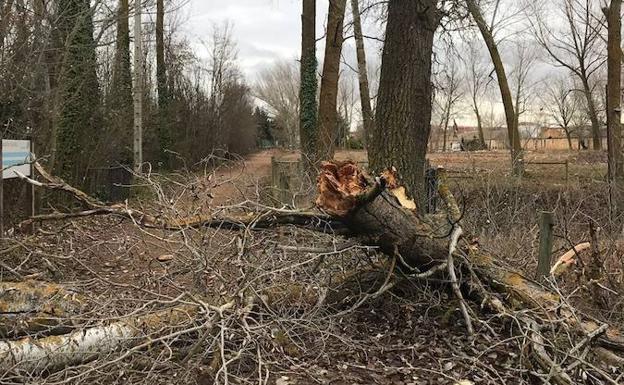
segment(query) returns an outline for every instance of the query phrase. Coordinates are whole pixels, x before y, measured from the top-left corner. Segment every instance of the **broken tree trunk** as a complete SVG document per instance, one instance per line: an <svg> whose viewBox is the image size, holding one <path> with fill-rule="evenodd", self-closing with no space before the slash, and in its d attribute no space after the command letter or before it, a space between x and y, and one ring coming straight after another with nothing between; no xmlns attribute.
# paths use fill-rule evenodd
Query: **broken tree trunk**
<svg viewBox="0 0 624 385"><path fill-rule="evenodd" d="M319 194L317 205L332 216L341 221L356 235L360 237L367 243L379 246L383 252L407 265L408 270L427 271L447 261L449 247L455 247L454 242L447 241L451 233L448 228L454 229L462 215L445 183L440 183L440 196L447 204L447 226L430 221L418 215L411 202L406 199L399 185L396 171L388 170L373 182L353 162L334 162L323 164L319 181ZM460 268L464 273L464 290L469 287L478 298L492 310L502 315L513 317L516 309L531 310L537 315L535 319L531 318L524 322L527 332L536 334L532 330L547 322L561 322L574 334L584 336L604 347L618 351L624 351L624 340L616 329L601 324L595 320L579 313L557 294L548 290L538 283L524 276L493 256L480 250L477 245L466 243L457 247L456 254L462 262ZM544 350L538 347L540 339L535 335L533 353L538 364L545 365L549 362L544 355ZM559 373L555 382L568 383L566 373Z"/></svg>

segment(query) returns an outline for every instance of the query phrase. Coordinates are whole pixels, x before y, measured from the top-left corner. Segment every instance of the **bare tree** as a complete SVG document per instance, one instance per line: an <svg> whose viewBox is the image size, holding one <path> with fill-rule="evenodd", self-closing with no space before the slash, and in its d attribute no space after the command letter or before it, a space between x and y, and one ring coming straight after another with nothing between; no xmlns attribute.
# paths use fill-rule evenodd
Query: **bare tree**
<svg viewBox="0 0 624 385"><path fill-rule="evenodd" d="M165 60L164 26L165 12L164 0L157 0L156 5L156 69L158 100L159 124L158 131L159 153L159 157L167 168L169 165L169 158L167 151L171 145L171 134L169 124L169 110L170 100L167 82L167 72Z"/></svg>
<svg viewBox="0 0 624 385"><path fill-rule="evenodd" d="M568 143L569 149L573 150L572 138L572 134L580 134L577 130L578 115L582 115L582 107L579 99L575 94L574 85L567 76L560 76L554 79L550 79L544 83L545 89L542 95L542 101L549 115L554 121L565 133Z"/></svg>
<svg viewBox="0 0 624 385"><path fill-rule="evenodd" d="M325 53L323 64L320 92L319 107L319 131L322 157L325 159L332 159L334 155L337 132L337 104L340 62L343 40L343 27L346 4L346 0L330 0L329 4Z"/></svg>
<svg viewBox="0 0 624 385"><path fill-rule="evenodd" d="M556 65L565 68L570 71L579 79L585 99L592 129L593 149L601 149L600 122L598 116L594 94L595 83L594 76L603 64L604 59L600 52L601 48L600 26L603 22L601 16L596 13L596 2L589 0L558 0L554 2L535 2L532 11L533 15L529 18L538 43L547 53ZM560 16L565 22L557 24L550 21ZM554 12L547 7L552 5L556 6Z"/></svg>
<svg viewBox="0 0 624 385"><path fill-rule="evenodd" d="M485 140L482 114L480 109L482 97L485 92L489 82L490 66L484 62L475 40L468 40L467 44L468 54L464 63L466 67L467 79L467 85L473 110L477 123L477 129L481 146L485 148Z"/></svg>
<svg viewBox="0 0 624 385"><path fill-rule="evenodd" d="M142 5L140 0L135 0L134 5L134 89L133 93L134 109L134 126L133 153L134 171L140 174L143 161L143 105L143 94L144 90L143 85L143 50L142 27Z"/></svg>
<svg viewBox="0 0 624 385"><path fill-rule="evenodd" d="M469 12L476 23L479 29L490 54L497 77L498 82L505 113L511 156L513 174L517 175L522 173L523 153L520 141L520 137L516 121L516 114L507 76L503 62L499 52L498 45L494 37L492 25L488 25L483 16L481 9L475 0L466 0ZM497 10L500 1L496 1L495 6ZM495 10L494 15L497 15Z"/></svg>
<svg viewBox="0 0 624 385"><path fill-rule="evenodd" d="M440 76L438 77L437 88L435 103L438 104L441 111L441 121L440 128L443 138L442 151L447 151L448 129L451 119L454 114L454 109L463 97L462 83L463 79L459 71L455 52L448 50L444 63L445 65Z"/></svg>
<svg viewBox="0 0 624 385"><path fill-rule="evenodd" d="M256 83L254 89L255 96L266 104L269 112L273 117L278 126L285 130L286 134L285 138L288 148L293 149L299 147L299 130L298 125L300 100L299 99L299 75L298 70L293 62L285 61L279 61L271 67L260 72Z"/></svg>
<svg viewBox="0 0 624 385"><path fill-rule="evenodd" d="M362 29L361 18L359 4L359 0L351 0L353 19L354 34L356 45L356 50L358 67L359 90L361 105L361 110L363 122L365 143L368 143L373 129L374 119L371 104L370 88L369 84L366 54Z"/></svg>
<svg viewBox="0 0 624 385"><path fill-rule="evenodd" d="M512 81L514 86L514 114L515 126L520 130L520 116L526 112L535 94L530 90L534 84L530 84L531 78L531 73L536 62L537 58L535 51L530 46L531 43L526 41L520 41L515 43L515 56L516 62L510 75Z"/></svg>
<svg viewBox="0 0 624 385"><path fill-rule="evenodd" d="M607 116L609 180L614 181L624 177L624 168L621 144L621 64L622 60L621 37L621 0L611 0L609 6L604 8L603 10L607 17L608 29L607 58L608 78L606 90L607 100Z"/></svg>

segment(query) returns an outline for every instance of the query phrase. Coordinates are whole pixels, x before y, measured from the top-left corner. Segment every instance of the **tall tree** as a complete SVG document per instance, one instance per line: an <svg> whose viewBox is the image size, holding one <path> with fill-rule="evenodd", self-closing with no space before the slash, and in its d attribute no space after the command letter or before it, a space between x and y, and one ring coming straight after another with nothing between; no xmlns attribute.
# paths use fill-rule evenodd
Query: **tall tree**
<svg viewBox="0 0 624 385"><path fill-rule="evenodd" d="M363 123L365 143L369 143L373 131L374 119L372 111L368 75L367 62L364 42L362 28L360 11L359 6L359 0L351 0L353 19L354 34L356 45L356 50L358 69L359 90Z"/></svg>
<svg viewBox="0 0 624 385"><path fill-rule="evenodd" d="M609 180L613 181L624 176L624 166L622 162L621 131L621 63L622 59L621 38L621 0L611 0L609 7L604 9L607 17L608 29L608 37L607 50L608 54L607 63L607 74L608 78L607 85L607 100L608 158Z"/></svg>
<svg viewBox="0 0 624 385"><path fill-rule="evenodd" d="M482 116L480 108L480 100L488 84L488 68L484 65L474 40L470 40L468 43L468 50L469 52L467 60L465 62L468 68L466 72L468 73L468 85L472 107L477 123L477 129L482 148L486 148Z"/></svg>
<svg viewBox="0 0 624 385"><path fill-rule="evenodd" d="M557 0L559 14L565 22L559 23L552 23L553 15L548 13L543 7L551 2L536 2L532 12L534 16L530 18L538 43L548 54L555 64L571 71L580 81L591 123L593 146L595 150L601 149L601 142L600 125L594 93L595 81L592 79L604 62L602 58L600 43L600 26L604 20L600 20L600 15L596 15L594 11L597 2L592 0Z"/></svg>
<svg viewBox="0 0 624 385"><path fill-rule="evenodd" d="M131 162L132 156L130 149L132 126L132 80L130 60L129 6L129 0L119 0L117 15L117 30L116 43L111 84L107 97L108 113L108 120L110 135L108 139L112 145L107 149L111 154L110 160L114 163L118 162L124 164Z"/></svg>
<svg viewBox="0 0 624 385"><path fill-rule="evenodd" d="M320 91L319 108L319 116L320 153L323 159L333 159L337 137L337 126L338 122L337 115L337 104L339 77L340 61L343 42L343 27L346 4L346 0L330 0L329 4L326 41Z"/></svg>
<svg viewBox="0 0 624 385"><path fill-rule="evenodd" d="M165 64L164 29L164 19L165 15L164 0L157 0L156 4L157 8L156 17L156 68L159 116L158 129L159 155L165 167L170 166L168 161L169 157L166 151L171 145L171 136L169 124L169 112L170 98L168 89L166 63Z"/></svg>
<svg viewBox="0 0 624 385"><path fill-rule="evenodd" d="M95 139L101 138L100 91L97 74L96 47L93 36L92 12L88 0L58 0L57 28L62 52L62 59L59 80L59 114L56 132L57 151L54 168L57 174L73 182L82 183L92 159L90 155L96 144Z"/></svg>
<svg viewBox="0 0 624 385"><path fill-rule="evenodd" d="M437 0L389 0L384 47L383 51L380 83L376 113L376 122L369 148L369 162L372 170L379 171L387 167L396 167L400 172L409 194L418 199L419 209L424 210L425 193L424 182L425 157L430 130L432 91L431 76L434 33L440 21L440 13L436 7Z"/></svg>
<svg viewBox="0 0 624 385"><path fill-rule="evenodd" d="M523 153L520 141L520 137L516 121L516 114L514 109L514 105L504 65L491 29L486 22L479 6L475 0L466 0L468 10L475 21L478 27L489 52L497 77L499 87L505 113L511 157L513 174L517 175L522 173Z"/></svg>
<svg viewBox="0 0 624 385"><path fill-rule="evenodd" d="M140 174L143 161L143 105L143 94L144 90L143 83L143 63L142 30L142 9L141 0L135 0L134 3L134 87L133 95L134 115L133 150L133 163L135 172Z"/></svg>
<svg viewBox="0 0 624 385"><path fill-rule="evenodd" d="M300 95L299 100L300 104L299 113L300 120L299 124L302 158L305 170L311 176L319 159L318 152L317 100L317 91L318 87L316 71L317 67L316 48L316 0L303 0L302 25L302 40L300 68Z"/></svg>

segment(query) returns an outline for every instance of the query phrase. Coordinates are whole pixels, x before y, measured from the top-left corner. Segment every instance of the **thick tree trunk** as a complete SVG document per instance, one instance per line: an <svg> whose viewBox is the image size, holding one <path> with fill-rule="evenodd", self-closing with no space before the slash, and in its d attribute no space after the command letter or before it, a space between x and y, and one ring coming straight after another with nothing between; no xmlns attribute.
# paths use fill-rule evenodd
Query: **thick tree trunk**
<svg viewBox="0 0 624 385"><path fill-rule="evenodd" d="M611 0L609 8L605 10L607 16L608 28L608 52L607 65L608 69L607 94L608 158L609 180L614 181L624 176L624 166L622 162L621 133L621 57L622 53L621 46L621 0Z"/></svg>
<svg viewBox="0 0 624 385"><path fill-rule="evenodd" d="M516 124L516 114L510 89L505 69L497 45L491 32L481 13L481 10L474 0L466 0L469 11L476 23L486 44L492 60L497 77L502 100L505 112L509 144L511 152L511 157L513 173L517 175L521 174L523 170L523 155L518 128Z"/></svg>
<svg viewBox="0 0 624 385"><path fill-rule="evenodd" d="M338 138L337 119L337 103L339 76L340 63L343 41L343 27L346 4L346 0L330 0L329 5L327 27L327 34L320 91L319 108L319 119L320 151L321 159L332 159L334 155L336 142Z"/></svg>
<svg viewBox="0 0 624 385"><path fill-rule="evenodd" d="M359 89L365 141L366 147L370 142L373 131L374 121L371 104L366 55L362 29L359 5L359 0L351 0L354 29L354 34L356 45L356 50L358 65L358 69Z"/></svg>
<svg viewBox="0 0 624 385"><path fill-rule="evenodd" d="M299 114L299 124L301 153L303 166L306 173L309 178L314 178L315 170L319 160L318 149L317 100L317 81L316 68L317 70L315 25L316 23L316 0L303 0L302 23L302 42L300 68L300 88L299 99L300 103Z"/></svg>
<svg viewBox="0 0 624 385"><path fill-rule="evenodd" d="M393 166L400 170L406 187L410 195L420 198L419 209L424 210L424 199L425 195L424 180L425 157L430 130L432 93L431 72L434 34L440 21L436 0L391 0L388 5L388 16L385 42L383 52L380 85L376 113L376 122L368 152L370 166L372 170L379 171L385 167Z"/></svg>

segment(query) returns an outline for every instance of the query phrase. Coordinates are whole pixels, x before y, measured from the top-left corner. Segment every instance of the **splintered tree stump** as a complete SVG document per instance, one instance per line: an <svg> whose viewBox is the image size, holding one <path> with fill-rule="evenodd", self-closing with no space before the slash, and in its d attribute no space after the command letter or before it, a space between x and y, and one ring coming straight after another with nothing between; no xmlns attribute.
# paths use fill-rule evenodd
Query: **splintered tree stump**
<svg viewBox="0 0 624 385"><path fill-rule="evenodd" d="M386 254L398 257L401 262L413 269L426 270L447 259L448 247L441 232L441 226L435 227L417 215L416 204L406 195L404 187L399 185L396 171L388 170L374 181L363 173L352 161L343 162L323 163L318 183L319 193L316 203L322 210L341 221L355 234L362 238L366 243L377 246Z"/></svg>
<svg viewBox="0 0 624 385"><path fill-rule="evenodd" d="M447 223L432 221L418 215L412 200L407 197L395 170L387 170L374 180L366 175L352 162L323 162L318 182L319 194L317 205L325 212L342 222L356 235L368 244L378 246L384 253L421 272L445 262L449 252L450 224L451 229L462 215L442 177L438 194L447 205ZM590 318L579 313L556 294L548 290L542 285L510 267L497 258L483 251L475 244L464 242L455 252L463 261L459 268L464 270L462 286L468 289L492 310L503 315L510 315L517 309L530 309L541 318L547 320L561 320L577 334L588 335L597 331L601 324ZM609 327L595 337L598 344L613 350L624 351L624 340L617 329Z"/></svg>

